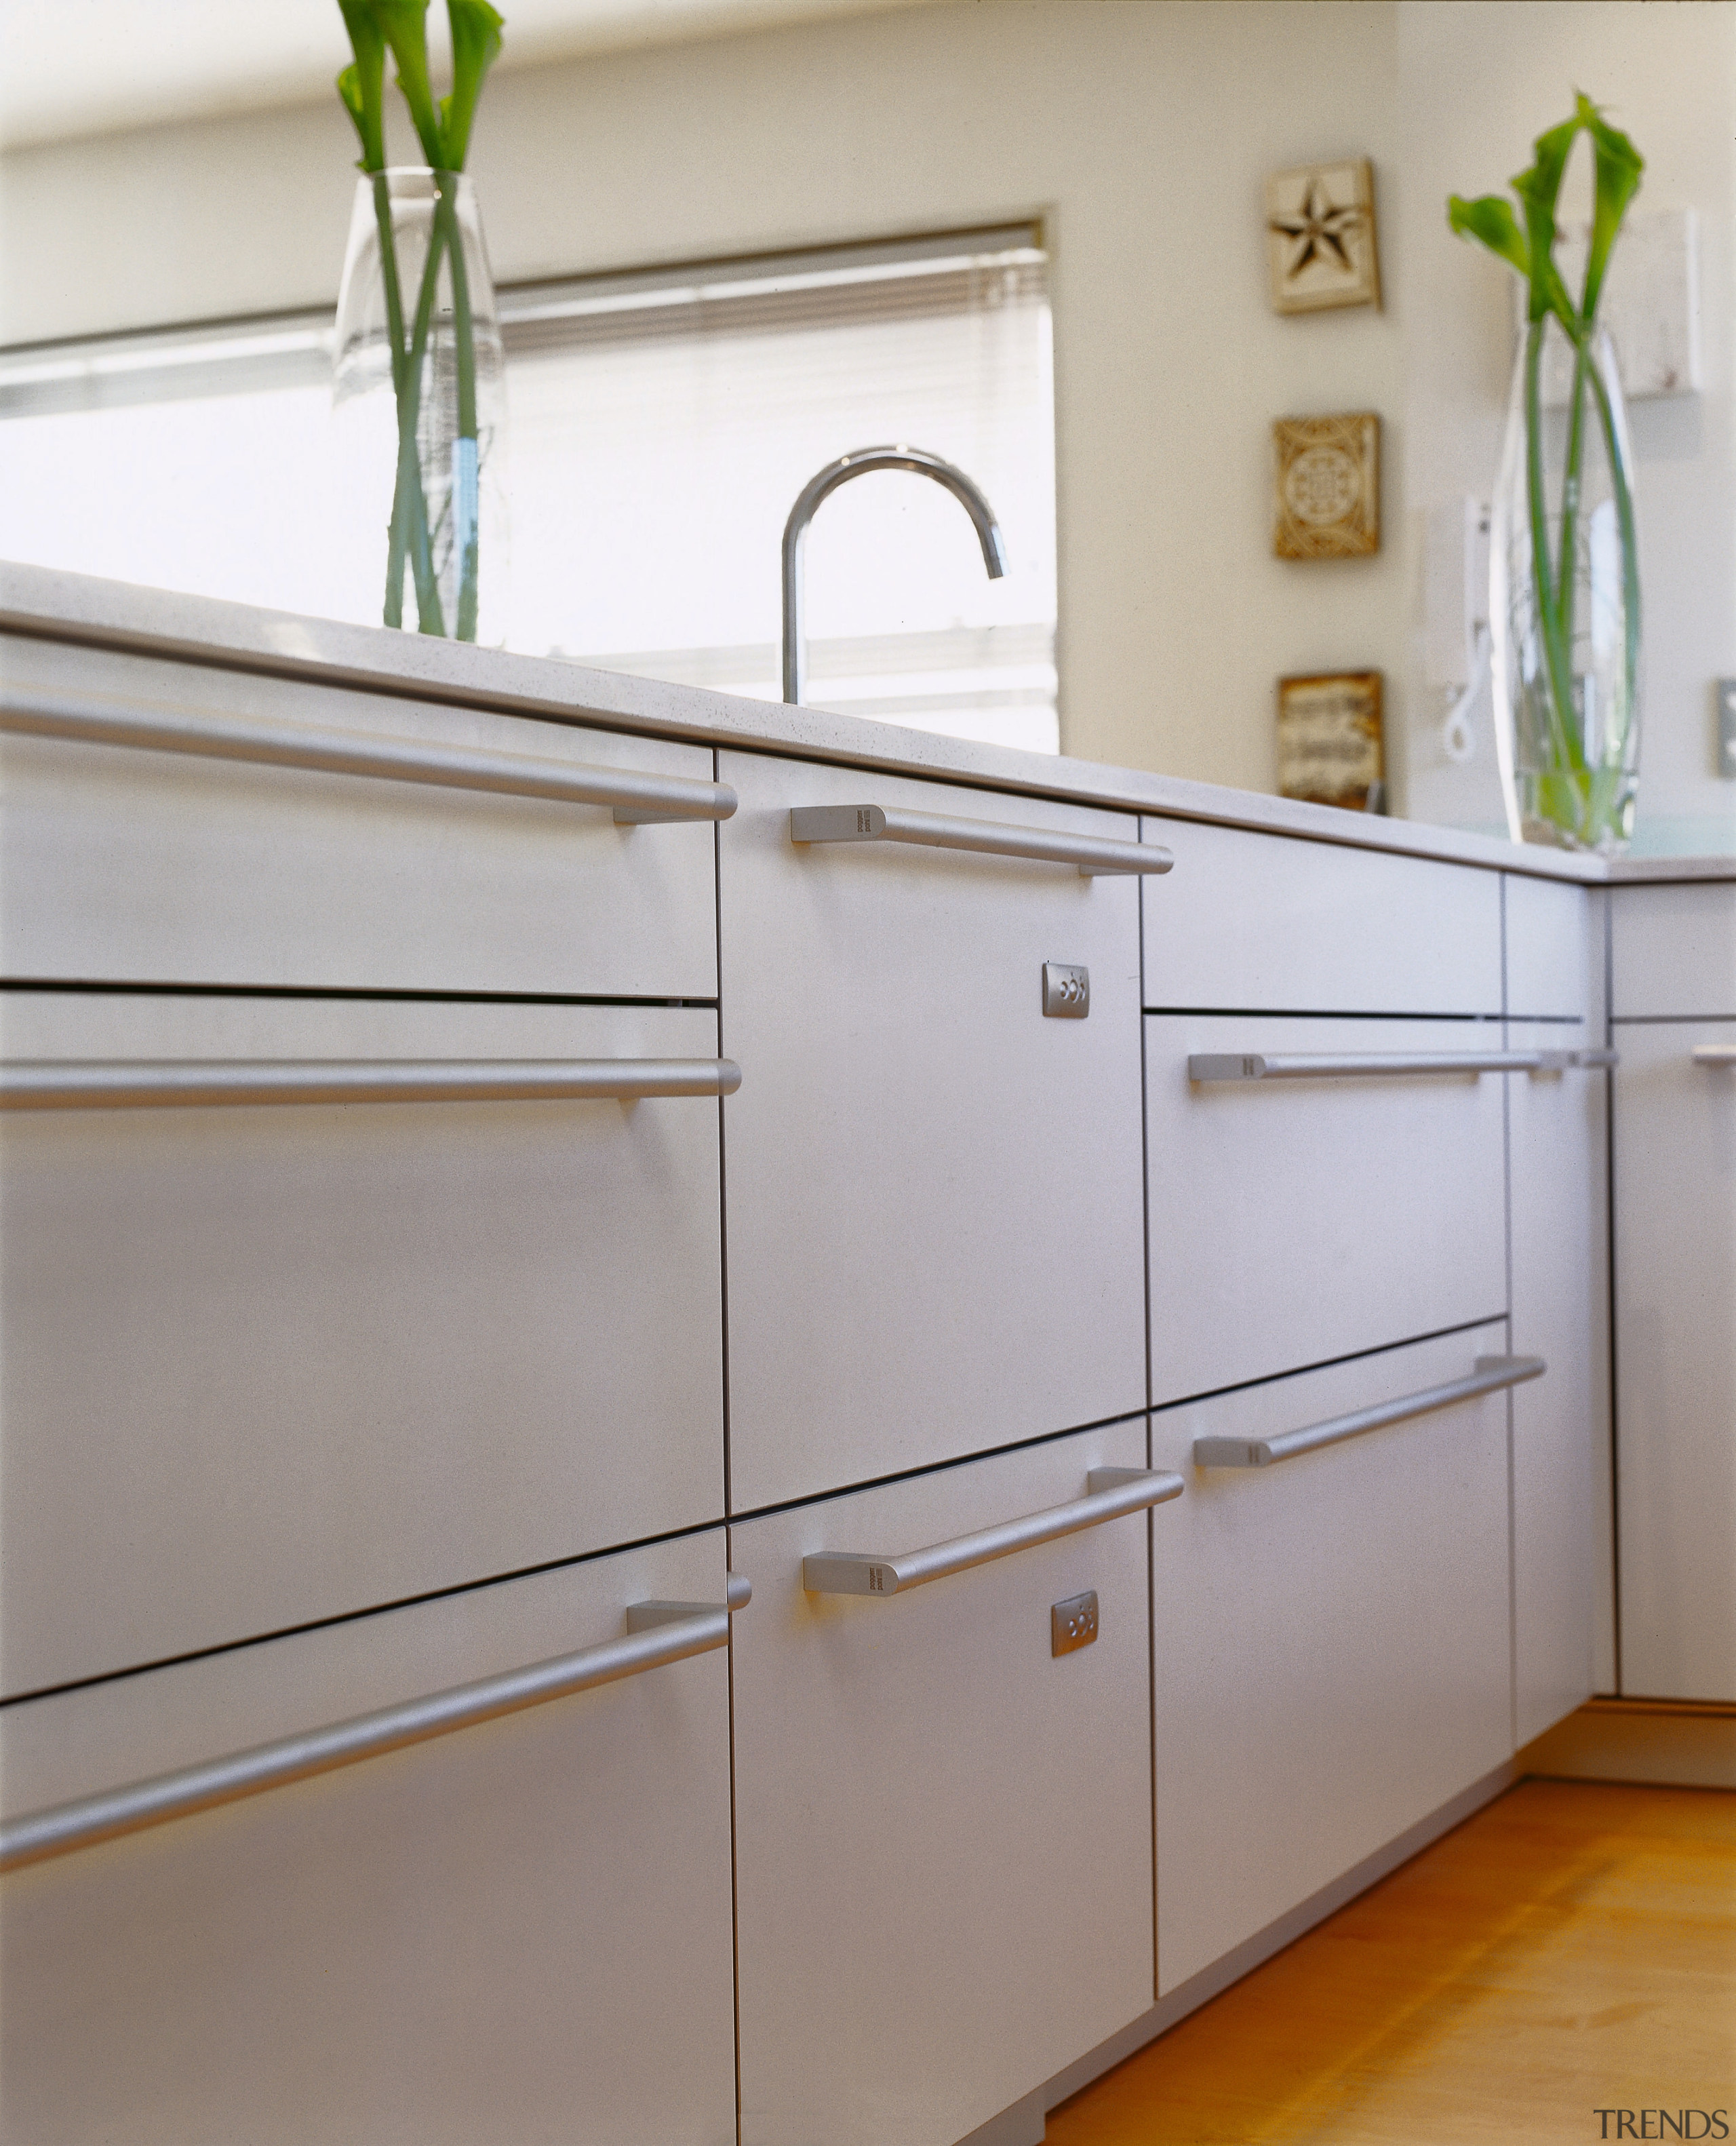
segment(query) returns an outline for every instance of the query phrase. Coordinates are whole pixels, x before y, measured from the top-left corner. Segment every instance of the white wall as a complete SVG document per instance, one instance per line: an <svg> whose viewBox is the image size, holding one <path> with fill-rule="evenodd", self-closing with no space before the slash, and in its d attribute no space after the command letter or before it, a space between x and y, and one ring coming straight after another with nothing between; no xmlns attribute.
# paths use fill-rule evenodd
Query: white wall
<svg viewBox="0 0 1736 2146"><path fill-rule="evenodd" d="M1504 290L1444 228L1444 193L1498 184L1524 162L1530 135L1563 113L1570 82L1614 98L1653 161L1653 196L1698 205L1720 299L1709 306L1708 354L1719 391L1640 449L1643 484L1679 487L1647 522L1654 707L1644 795L1679 813L1716 814L1730 787L1710 782L1705 729L1713 668L1734 671L1729 292L1736 7L1382 0L996 0L779 29L502 74L489 87L473 161L502 280L1042 215L1055 256L1064 747L1072 752L1260 789L1273 783L1273 682L1285 671L1380 666L1399 736L1414 683L1416 503L1489 484L1506 381ZM0 332L10 341L330 300L347 221L352 142L335 97L315 106L17 152L5 161ZM1374 159L1387 307L1280 319L1267 303L1260 182L1269 169L1352 152ZM1386 546L1369 561L1280 562L1270 556L1269 427L1273 416L1363 408L1384 417ZM1478 796L1439 785L1419 726L1417 801L1436 817L1493 819ZM1674 532L1657 570L1656 530Z"/></svg>

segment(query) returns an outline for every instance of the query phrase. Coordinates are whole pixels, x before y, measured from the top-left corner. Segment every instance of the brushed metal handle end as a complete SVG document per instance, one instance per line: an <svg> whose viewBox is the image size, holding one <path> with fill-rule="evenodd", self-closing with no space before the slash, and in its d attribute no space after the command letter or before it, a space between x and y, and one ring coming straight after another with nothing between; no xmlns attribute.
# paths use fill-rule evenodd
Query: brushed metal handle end
<svg viewBox="0 0 1736 2146"><path fill-rule="evenodd" d="M792 808L790 814L790 838L793 844L883 840L886 831L885 813L879 806L869 805Z"/></svg>
<svg viewBox="0 0 1736 2146"><path fill-rule="evenodd" d="M895 1560L864 1553L824 1552L804 1556L801 1568L804 1592L865 1595L890 1595L898 1591L899 1576Z"/></svg>

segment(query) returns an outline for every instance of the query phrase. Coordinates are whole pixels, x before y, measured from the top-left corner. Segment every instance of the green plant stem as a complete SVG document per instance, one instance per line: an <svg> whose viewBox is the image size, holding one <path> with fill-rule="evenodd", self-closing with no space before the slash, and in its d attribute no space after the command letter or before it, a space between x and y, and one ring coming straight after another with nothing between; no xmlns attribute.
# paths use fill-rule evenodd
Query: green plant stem
<svg viewBox="0 0 1736 2146"><path fill-rule="evenodd" d="M446 628L434 568L417 449L422 378L444 242L444 232L437 215L432 230L401 387L397 395L399 433L397 486L388 551L388 587L402 586L407 551L417 591L419 629L422 633L444 636Z"/></svg>
<svg viewBox="0 0 1736 2146"><path fill-rule="evenodd" d="M1637 533L1632 492L1607 389L1595 364L1588 362L1588 371L1598 409L1610 472L1622 556L1624 620L1623 734L1631 716L1637 683L1640 624L1640 595L1638 561Z"/></svg>
<svg viewBox="0 0 1736 2146"><path fill-rule="evenodd" d="M478 480L478 497L467 503L476 511L469 517L464 532L466 541L458 561L457 638L474 641L477 627L479 556L480 458L476 387L474 325L462 241L456 202L457 174L441 174L439 215L445 229L452 282L457 387L457 437L471 442Z"/></svg>
<svg viewBox="0 0 1736 2146"><path fill-rule="evenodd" d="M1574 365L1562 495L1558 601L1561 640L1570 671L1575 629L1576 570L1579 518L1584 457L1586 362L1584 349L1574 338Z"/></svg>
<svg viewBox="0 0 1736 2146"><path fill-rule="evenodd" d="M402 300L392 216L389 183L383 169L371 175L380 251L382 279L387 313L395 408L402 403L406 365ZM401 564L395 578L389 571L383 606L383 622L392 628L402 626L402 575ZM398 483L396 480L392 522L396 525L399 516Z"/></svg>
<svg viewBox="0 0 1736 2146"><path fill-rule="evenodd" d="M1571 710L1571 683L1560 636L1560 622L1549 544L1544 471L1540 377L1544 321L1539 317L1529 323L1526 346L1525 398L1528 506L1531 538L1533 582L1548 676L1550 725L1559 760L1567 766L1576 764L1571 727L1568 717Z"/></svg>

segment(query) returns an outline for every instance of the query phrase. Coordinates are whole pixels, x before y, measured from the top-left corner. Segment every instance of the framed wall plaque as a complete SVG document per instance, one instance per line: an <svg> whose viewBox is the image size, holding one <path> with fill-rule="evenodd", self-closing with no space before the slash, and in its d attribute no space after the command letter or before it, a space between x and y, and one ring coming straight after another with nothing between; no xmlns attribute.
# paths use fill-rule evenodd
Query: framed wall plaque
<svg viewBox="0 0 1736 2146"><path fill-rule="evenodd" d="M1279 681L1277 726L1279 793L1282 796L1365 811L1384 810L1384 785L1381 672L1374 671L1293 676Z"/></svg>
<svg viewBox="0 0 1736 2146"><path fill-rule="evenodd" d="M1265 183L1267 245L1273 305L1282 314L1380 303L1371 164L1365 157L1304 167L1275 173Z"/></svg>
<svg viewBox="0 0 1736 2146"><path fill-rule="evenodd" d="M1312 418L1281 418L1274 422L1274 550L1280 558L1309 559L1365 556L1379 550L1379 418L1371 412Z"/></svg>

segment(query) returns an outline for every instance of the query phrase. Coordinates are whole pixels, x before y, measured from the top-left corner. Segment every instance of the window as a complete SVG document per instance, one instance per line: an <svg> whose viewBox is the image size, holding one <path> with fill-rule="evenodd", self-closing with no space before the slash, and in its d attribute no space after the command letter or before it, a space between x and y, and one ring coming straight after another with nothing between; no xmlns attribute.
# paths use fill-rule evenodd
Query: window
<svg viewBox="0 0 1736 2146"><path fill-rule="evenodd" d="M989 582L969 520L944 490L919 477L881 472L851 482L821 508L806 543L809 699L815 704L960 735L1055 751L1054 402L1045 256L1035 227L1017 226L921 241L513 287L500 294L507 362L512 529L511 646L767 698L777 698L781 538L791 502L814 472L848 449L895 442L928 447L970 473L992 502L1007 541L1008 575ZM329 409L329 315L322 312L15 351L0 357L0 552L15 558L318 615L377 619L372 581L353 566Z"/></svg>

